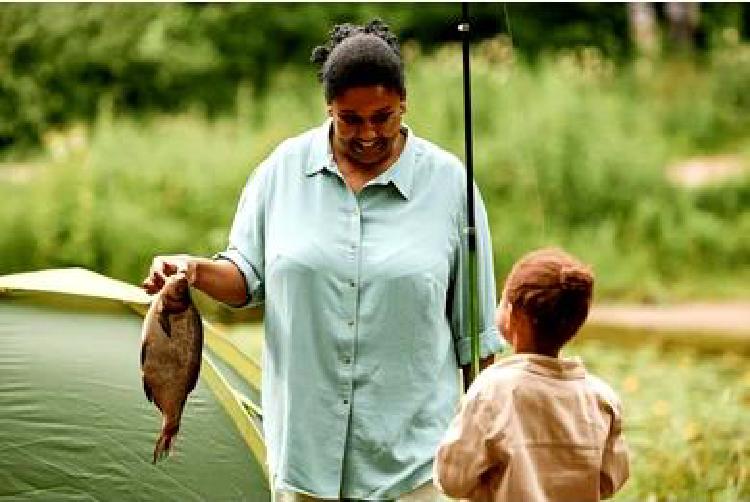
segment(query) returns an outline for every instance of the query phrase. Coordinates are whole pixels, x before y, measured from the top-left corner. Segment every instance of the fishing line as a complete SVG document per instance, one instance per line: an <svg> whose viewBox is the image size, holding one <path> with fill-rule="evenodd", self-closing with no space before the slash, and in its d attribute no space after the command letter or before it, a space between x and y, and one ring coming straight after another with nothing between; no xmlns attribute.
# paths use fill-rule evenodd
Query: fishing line
<svg viewBox="0 0 750 502"><path fill-rule="evenodd" d="M536 200L537 205L536 209L538 221L541 227L541 240L546 242L546 212L542 198L539 180L539 170L535 163L532 167L533 185L533 190ZM506 31L510 40L511 56L515 55L516 49L515 39L514 38L509 14L507 6L507 2L503 2L502 5Z"/></svg>
<svg viewBox="0 0 750 502"><path fill-rule="evenodd" d="M511 50L515 49L514 48L514 43L513 36L510 23L507 7L507 3L503 2L503 12L504 10L506 28L511 42Z"/></svg>

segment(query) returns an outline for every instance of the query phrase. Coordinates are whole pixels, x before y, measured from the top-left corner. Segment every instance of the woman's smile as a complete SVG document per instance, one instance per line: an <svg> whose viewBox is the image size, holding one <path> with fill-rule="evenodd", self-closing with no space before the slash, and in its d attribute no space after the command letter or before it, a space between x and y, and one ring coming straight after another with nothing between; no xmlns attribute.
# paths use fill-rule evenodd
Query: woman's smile
<svg viewBox="0 0 750 502"><path fill-rule="evenodd" d="M363 140L352 140L350 143L350 148L353 153L366 158L373 156L377 156L379 157L386 153L389 145L388 141L384 138L378 138L376 139L367 141Z"/></svg>

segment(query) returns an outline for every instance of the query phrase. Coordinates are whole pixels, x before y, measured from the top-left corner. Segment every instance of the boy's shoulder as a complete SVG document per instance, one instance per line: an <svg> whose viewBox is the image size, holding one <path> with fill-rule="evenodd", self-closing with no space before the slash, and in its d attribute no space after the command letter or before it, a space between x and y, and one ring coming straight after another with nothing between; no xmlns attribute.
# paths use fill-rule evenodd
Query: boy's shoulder
<svg viewBox="0 0 750 502"><path fill-rule="evenodd" d="M588 371L586 371L585 379L588 386L599 398L603 402L608 405L614 411L617 413L621 413L622 406L621 401L618 395L610 385L604 380L598 376Z"/></svg>
<svg viewBox="0 0 750 502"><path fill-rule="evenodd" d="M467 392L467 397L478 399L484 398L489 399L495 399L502 396L512 395L515 389L524 382L524 369L523 365L517 364L503 364L496 362L482 371L472 384Z"/></svg>
<svg viewBox="0 0 750 502"><path fill-rule="evenodd" d="M519 387L523 387L529 383L528 362L522 358L507 358L490 366L480 373L466 395L487 398L506 396L512 396ZM584 379L589 390L603 403L618 413L621 409L621 401L618 395L606 381L582 367Z"/></svg>

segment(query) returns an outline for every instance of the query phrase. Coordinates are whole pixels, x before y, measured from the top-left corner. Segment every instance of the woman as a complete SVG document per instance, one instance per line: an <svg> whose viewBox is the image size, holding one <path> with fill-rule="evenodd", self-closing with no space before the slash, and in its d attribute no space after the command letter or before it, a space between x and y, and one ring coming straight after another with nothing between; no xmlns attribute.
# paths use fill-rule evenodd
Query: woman
<svg viewBox="0 0 750 502"><path fill-rule="evenodd" d="M338 25L332 30L329 43L314 50L312 60L320 65L329 118L323 125L282 143L254 172L241 195L227 250L210 259L182 255L156 258L144 286L150 292L158 291L166 276L183 267L193 286L228 305L265 305L265 344L262 399L265 441L277 499L434 499L431 476L434 451L450 421L460 393L457 369L470 361L470 343L462 328L464 251L461 243L465 214L465 174L459 159L413 134L401 121L406 109L405 75L396 38L382 22L376 20L364 26ZM493 320L495 292L490 241L485 210L479 197L477 209L481 353L487 359L502 347Z"/></svg>

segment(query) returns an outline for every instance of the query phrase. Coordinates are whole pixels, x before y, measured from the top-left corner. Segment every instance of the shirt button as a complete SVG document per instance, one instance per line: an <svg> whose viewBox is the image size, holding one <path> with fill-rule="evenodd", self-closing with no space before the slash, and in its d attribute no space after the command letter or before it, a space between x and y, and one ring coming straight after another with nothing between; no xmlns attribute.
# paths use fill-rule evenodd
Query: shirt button
<svg viewBox="0 0 750 502"><path fill-rule="evenodd" d="M353 322L355 321L351 320L349 321L348 322L348 326L353 327L355 323Z"/></svg>
<svg viewBox="0 0 750 502"><path fill-rule="evenodd" d="M348 405L349 404L349 400L348 399L344 399L343 402L344 405Z"/></svg>
<svg viewBox="0 0 750 502"><path fill-rule="evenodd" d="M344 363L348 365L349 364L351 364L351 358L346 357L344 360Z"/></svg>
<svg viewBox="0 0 750 502"><path fill-rule="evenodd" d="M354 281L350 281L350 284L348 284L352 287L356 287L356 283Z"/></svg>

